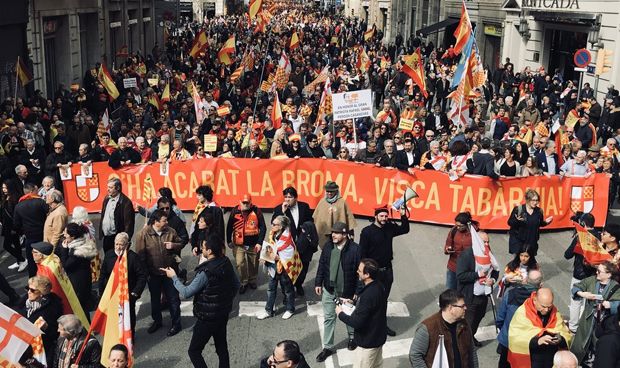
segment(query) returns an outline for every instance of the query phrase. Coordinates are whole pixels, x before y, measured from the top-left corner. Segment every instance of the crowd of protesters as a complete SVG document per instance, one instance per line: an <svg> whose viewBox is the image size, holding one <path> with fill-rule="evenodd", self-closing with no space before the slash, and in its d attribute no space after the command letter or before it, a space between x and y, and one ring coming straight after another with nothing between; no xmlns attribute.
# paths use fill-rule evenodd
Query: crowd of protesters
<svg viewBox="0 0 620 368"><path fill-rule="evenodd" d="M47 99L38 91L26 98L8 99L0 105L0 161L3 246L16 262L8 268L29 272L28 295L22 299L2 277L0 285L12 304L34 321L43 314L49 362L73 363L63 347L74 339L85 340L79 319L62 317L58 299L50 290L49 280L36 274L41 257L57 254L85 310L92 310L90 270L102 254L100 290L104 289L116 258L133 242L135 253L128 250L133 331L135 327L135 304L148 284L151 295L152 333L162 327L160 295L164 294L173 321L167 336L180 332L180 297L196 296L200 304L196 317L211 334L193 337L190 352L194 366L206 366L200 355L210 336L214 336L221 367L228 364L225 323L235 294L256 288L257 264L263 241L278 242L291 230L306 269L318 246L322 251L314 291L323 298L328 330L318 362L333 354L333 333L337 316L348 325L350 350L360 347L367 359L356 366L375 367L386 334L395 335L383 320L370 336L362 332L363 319L359 315L345 316L333 296L341 295L349 302L362 291L386 302L393 281L392 252L372 250L374 243L408 232L409 226L386 226L386 210L375 210L375 222L358 245L353 240L354 219L334 182L325 184L326 196L314 212L298 200L294 187L285 189L283 205L276 208L269 233L262 213L245 194L224 226L223 211L215 204L211 187L200 187L190 233L169 189L162 187L156 208L138 210L148 217L148 225L134 235L135 209L117 180L110 180L97 235L84 209L75 209L70 219L63 202L61 172L71 165L106 162L114 169L133 164L231 157L252 158L320 158L358 162L406 171L435 170L455 178L472 173L496 178L546 175L585 176L603 172L610 178L609 207L615 203L620 181L620 96L612 84L604 97L586 83L580 90L577 81L564 80L561 72L527 67L517 72L509 58L495 70L488 70L486 84L465 100L465 112L454 113L455 103L448 98L459 55L416 36L388 43L380 29L366 37L374 25L306 5L276 3L265 31L256 30L245 14L222 16L176 25L148 55L136 53L108 65L120 96L114 101L97 77L99 64L87 72L80 86L61 86ZM597 236L614 260L596 265L588 264L571 243L565 257L575 259L571 296L574 300L567 330L553 304L553 291L541 287L543 275L536 260L540 228L551 222L538 207L539 194L528 190L524 205L515 207L510 217L510 253L516 257L502 271L495 266L481 274L472 251L471 229L479 230L469 213L458 214L444 248L449 257L445 291L439 299L440 312L424 321L416 333L410 356L413 366L432 365L439 334L445 335L450 367L477 367L474 334L487 308L487 293L478 287L502 283L502 297L498 317L500 367L510 366L509 336L517 324L524 323L520 311L535 312L534 327L550 332L527 341L533 367L548 367L561 361L608 368L618 345L618 318L617 253L620 230L610 224L600 235L590 214L581 214L574 219ZM326 78L333 93L371 88L377 115L353 120L333 121L321 102ZM303 296L305 273L297 283L275 265L270 274L268 305L260 320L272 317L278 282L288 299L284 320L293 316L295 296ZM425 92L401 69L402 58L419 48L424 58ZM264 363L271 366L281 358L300 368L306 363L296 343L283 340ZM187 271L180 268L181 250L188 242L205 263L193 281L185 287ZM218 50L232 34L236 36L236 51L229 66L219 61ZM283 60L291 69L277 88L263 88L263 82L276 73ZM209 42L196 57L189 56L196 36L203 29ZM275 93L282 108L282 123L271 121ZM216 151L204 152L204 135L217 135ZM209 290L208 281L226 277L228 289ZM233 249L234 266L223 260L224 243ZM99 360L96 339L89 346L86 359ZM216 313L209 298L215 292L223 309ZM140 87L122 88L125 78L136 78ZM343 257L344 275L337 276L339 268L331 257ZM343 218L325 217L337 205ZM401 129L400 119L413 120L411 129ZM291 49L291 35L296 32L301 44ZM481 230L479 235L489 252L489 236ZM555 352L570 347L575 356ZM370 63L359 61L364 48ZM332 235L328 244L323 244L323 235ZM160 100L169 88L169 99ZM385 315L384 308L371 312ZM276 256L285 257L285 247Z"/></svg>

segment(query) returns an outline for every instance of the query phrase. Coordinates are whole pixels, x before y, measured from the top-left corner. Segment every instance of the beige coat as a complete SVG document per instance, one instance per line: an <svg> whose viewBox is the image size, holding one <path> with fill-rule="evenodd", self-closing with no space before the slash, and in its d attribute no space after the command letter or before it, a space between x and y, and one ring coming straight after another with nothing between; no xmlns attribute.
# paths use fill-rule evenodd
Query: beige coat
<svg viewBox="0 0 620 368"><path fill-rule="evenodd" d="M318 204L314 212L313 217L319 237L319 245L322 249L327 236L331 234L332 225L336 222L342 222L346 224L350 230L356 228L356 221L352 212L343 198L339 198L334 204L329 204L323 197Z"/></svg>
<svg viewBox="0 0 620 368"><path fill-rule="evenodd" d="M53 245L56 246L61 237L66 226L68 221L68 212L64 204L60 204L59 206L49 212L45 222L44 227L43 241L48 242Z"/></svg>

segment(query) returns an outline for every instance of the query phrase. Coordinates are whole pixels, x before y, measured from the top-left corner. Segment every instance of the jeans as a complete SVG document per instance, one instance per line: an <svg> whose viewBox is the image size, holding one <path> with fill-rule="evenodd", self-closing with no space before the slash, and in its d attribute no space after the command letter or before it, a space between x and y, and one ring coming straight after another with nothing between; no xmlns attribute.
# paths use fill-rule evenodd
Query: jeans
<svg viewBox="0 0 620 368"><path fill-rule="evenodd" d="M457 283L456 272L451 271L447 268L446 275L446 288L456 290L457 288Z"/></svg>
<svg viewBox="0 0 620 368"><path fill-rule="evenodd" d="M23 262L25 259L22 254L20 242L20 238L18 234L8 234L4 239L3 248L10 254L15 258L17 262Z"/></svg>
<svg viewBox="0 0 620 368"><path fill-rule="evenodd" d="M279 282L281 287L285 295L286 310L294 314L295 308L295 294L294 290L293 285L288 275L284 270L281 274L276 273L274 277L270 279L268 286L267 295L266 311L270 314L273 314L274 305L276 300L277 294L277 286Z"/></svg>
<svg viewBox="0 0 620 368"><path fill-rule="evenodd" d="M334 301L335 295L329 292L326 288L322 288L322 302L324 317L324 324L323 347L327 349L333 350L334 346L334 337L335 325L337 318L335 311L336 306ZM346 326L349 337L349 339L353 339L353 328L347 324Z"/></svg>
<svg viewBox="0 0 620 368"><path fill-rule="evenodd" d="M148 282L151 300L151 315L154 322L160 324L162 323L161 302L161 295L162 289L165 294L168 302L173 327L181 327L181 323L180 300L178 292L175 288L171 279L168 278L164 275L150 275Z"/></svg>
<svg viewBox="0 0 620 368"><path fill-rule="evenodd" d="M223 317L220 321L207 321L199 319L195 323L192 336L188 350L188 354L192 363L195 368L208 368L202 354L203 350L211 337L213 337L216 351L219 359L219 368L230 368L228 347L227 346L227 327L228 319Z"/></svg>

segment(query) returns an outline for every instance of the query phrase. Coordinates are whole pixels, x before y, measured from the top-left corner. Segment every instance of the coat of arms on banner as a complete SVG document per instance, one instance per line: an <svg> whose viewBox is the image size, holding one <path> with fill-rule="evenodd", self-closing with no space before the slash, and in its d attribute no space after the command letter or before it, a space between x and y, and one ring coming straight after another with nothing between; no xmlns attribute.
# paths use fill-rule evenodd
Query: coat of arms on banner
<svg viewBox="0 0 620 368"><path fill-rule="evenodd" d="M76 176L76 185L77 195L79 199L85 202L93 202L98 198L100 191L99 185L98 174L92 173L92 177L80 176Z"/></svg>
<svg viewBox="0 0 620 368"><path fill-rule="evenodd" d="M579 187L573 186L571 189L571 210L574 212L582 211L580 212L588 213L592 211L594 202L594 186L587 186Z"/></svg>

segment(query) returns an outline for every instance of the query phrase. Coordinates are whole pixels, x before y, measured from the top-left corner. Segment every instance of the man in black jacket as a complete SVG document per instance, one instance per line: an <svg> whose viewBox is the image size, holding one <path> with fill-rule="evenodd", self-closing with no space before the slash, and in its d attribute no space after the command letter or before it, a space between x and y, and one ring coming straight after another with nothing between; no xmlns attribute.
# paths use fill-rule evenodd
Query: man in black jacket
<svg viewBox="0 0 620 368"><path fill-rule="evenodd" d="M475 335L478 327L486 312L488 301L488 294L485 292L479 292L475 286L476 283L483 282L485 286L492 286L498 278L499 272L493 264L490 269L486 272L477 269L476 259L475 259L472 246L461 253L457 261L457 291L461 292L464 296L467 309L465 318L471 327L472 335ZM489 245L489 238L487 233L483 232L477 232L486 249ZM474 344L479 347L482 344L474 338Z"/></svg>
<svg viewBox="0 0 620 368"><path fill-rule="evenodd" d="M32 244L43 240L44 225L46 220L48 207L44 200L37 195L37 187L31 183L24 184L24 195L19 201L14 210L14 218L13 225L16 232L21 235L25 236L24 246L25 248L29 278L35 276L37 272L37 267L32 256ZM24 268L21 264L18 270L23 272Z"/></svg>
<svg viewBox="0 0 620 368"><path fill-rule="evenodd" d="M117 233L126 232L131 239L134 233L135 215L132 201L126 195L122 193L122 187L120 179L116 178L110 178L107 183L107 195L103 201L99 226L99 235L103 242L103 246L104 252L114 248L114 240Z"/></svg>
<svg viewBox="0 0 620 368"><path fill-rule="evenodd" d="M596 354L594 362L594 367L601 368L614 368L620 366L620 314L616 313L617 314L607 317L597 329L596 334L598 338L596 349Z"/></svg>
<svg viewBox="0 0 620 368"><path fill-rule="evenodd" d="M317 362L322 362L334 353L334 332L336 320L335 303L336 298L354 299L360 289L356 273L361 259L359 246L349 238L349 230L344 222L335 222L331 230L331 239L326 242L322 250L315 280L315 293L321 297L324 315L323 349L316 358ZM349 337L348 350L354 350L356 346L353 340L353 328L347 325L347 330Z"/></svg>
<svg viewBox="0 0 620 368"><path fill-rule="evenodd" d="M118 140L118 149L112 152L109 159L108 164L111 168L116 169L126 165L140 163L141 159L140 153L128 145L127 138L121 136Z"/></svg>
<svg viewBox="0 0 620 368"><path fill-rule="evenodd" d="M132 333L135 342L135 325L136 321L135 306L136 301L140 298L147 282L148 274L144 265L138 256L133 250L129 249L130 241L129 237L127 233L121 232L115 238L114 249L110 250L106 252L101 267L101 273L99 281L99 291L102 296L104 291L117 260L126 250L127 254L128 284L130 307L130 318Z"/></svg>
<svg viewBox="0 0 620 368"><path fill-rule="evenodd" d="M191 341L188 350L189 357L194 367L207 367L201 353L212 336L214 339L215 347L219 360L219 367L230 367L227 339L227 322L233 306L233 301L240 286L240 282L228 257L223 255L224 243L218 234L210 234L206 242L202 242L201 249L203 259L196 269L196 276L189 285L185 286L181 280L177 277L174 269L169 267L161 270L166 272L166 276L172 279L175 287L178 291L180 296L185 299L194 296L194 304L193 313L197 319Z"/></svg>
<svg viewBox="0 0 620 368"><path fill-rule="evenodd" d="M312 216L313 212L307 203L298 201L298 191L293 187L288 187L283 190L284 200L282 204L275 207L273 211L272 222L277 216L284 215L288 217L290 221L290 228L301 259L303 266L302 270L295 283L295 286L297 295L303 296L305 293L302 285L305 280L307 273L313 254L317 251L317 247L313 247L311 243L303 238L312 235L303 231L304 226L309 226L314 227ZM316 228L314 232L316 235Z"/></svg>
<svg viewBox="0 0 620 368"><path fill-rule="evenodd" d="M379 274L379 264L373 259L366 258L361 260L357 270L359 280L365 285L358 296L353 313L346 313L341 305L336 305L336 313L341 321L354 328L354 343L360 348L356 351L354 366L367 367L383 366L382 347L387 338L387 295L382 283L376 281Z"/></svg>
<svg viewBox="0 0 620 368"><path fill-rule="evenodd" d="M474 153L472 160L472 166L470 167L468 163L467 174L482 175L490 177L494 179L498 179L499 175L494 171L494 158L489 150L491 146L491 140L488 138L483 138L481 141L481 151Z"/></svg>
<svg viewBox="0 0 620 368"><path fill-rule="evenodd" d="M378 263L379 271L378 280L385 286L386 298L390 297L389 296L394 279L392 264L393 256L393 238L400 235L407 234L410 228L405 207L400 208L401 224L398 225L393 222L389 221L389 215L387 206L385 206L375 209L375 219L373 223L363 229L360 236L360 249L362 258L370 258L374 260ZM387 330L388 335L395 336L395 332L388 327Z"/></svg>
<svg viewBox="0 0 620 368"><path fill-rule="evenodd" d="M416 162L419 162L418 153L415 149L413 140L409 139L405 139L404 144L404 149L396 152L396 167L398 170L409 171L416 165Z"/></svg>

